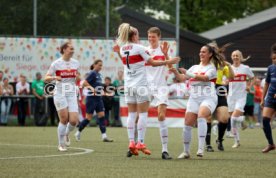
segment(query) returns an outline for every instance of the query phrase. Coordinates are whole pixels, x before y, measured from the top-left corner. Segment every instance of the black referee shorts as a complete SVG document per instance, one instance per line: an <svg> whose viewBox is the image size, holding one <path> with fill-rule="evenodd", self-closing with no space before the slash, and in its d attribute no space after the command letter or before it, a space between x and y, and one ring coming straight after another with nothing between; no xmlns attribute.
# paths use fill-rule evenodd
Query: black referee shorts
<svg viewBox="0 0 276 178"><path fill-rule="evenodd" d="M216 84L216 92L218 96L218 101L217 108L223 106L227 107L228 106L227 101L227 95L228 87L223 85L220 85Z"/></svg>

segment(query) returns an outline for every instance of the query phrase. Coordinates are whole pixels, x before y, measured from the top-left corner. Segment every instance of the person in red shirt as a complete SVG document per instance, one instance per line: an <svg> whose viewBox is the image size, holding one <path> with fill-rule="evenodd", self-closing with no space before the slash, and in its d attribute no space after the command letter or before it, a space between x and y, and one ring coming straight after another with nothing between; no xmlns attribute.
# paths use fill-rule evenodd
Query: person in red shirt
<svg viewBox="0 0 276 178"><path fill-rule="evenodd" d="M254 103L254 114L255 120L257 120L256 126L260 126L260 123L262 123L262 113L260 105L262 96L262 93L261 82L260 78L255 78L254 89L255 87Z"/></svg>

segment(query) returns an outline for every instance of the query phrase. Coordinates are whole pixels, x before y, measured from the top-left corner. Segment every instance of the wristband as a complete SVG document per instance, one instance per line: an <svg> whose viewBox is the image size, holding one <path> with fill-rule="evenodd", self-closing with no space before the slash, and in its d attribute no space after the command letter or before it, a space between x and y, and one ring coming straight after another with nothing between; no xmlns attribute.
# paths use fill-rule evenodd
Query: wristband
<svg viewBox="0 0 276 178"><path fill-rule="evenodd" d="M197 75L190 72L186 71L186 76L190 77L191 78L195 78L196 76Z"/></svg>

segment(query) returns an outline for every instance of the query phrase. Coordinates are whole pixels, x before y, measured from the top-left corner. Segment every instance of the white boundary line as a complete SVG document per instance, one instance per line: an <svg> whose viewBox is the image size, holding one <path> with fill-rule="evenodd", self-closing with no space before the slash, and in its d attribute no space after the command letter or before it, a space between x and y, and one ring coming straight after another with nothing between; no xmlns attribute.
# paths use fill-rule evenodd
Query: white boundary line
<svg viewBox="0 0 276 178"><path fill-rule="evenodd" d="M18 159L22 159L39 158L49 158L53 157L68 156L73 156L87 154L94 152L94 150L90 149L75 147L69 147L69 151L70 149L81 150L84 152L68 153L64 154L48 155L42 155L26 156L8 157L0 158L0 160L5 160ZM0 145L11 146L29 147L34 147L55 148L57 149L57 146L45 145L37 145L19 144L14 144L4 143L0 143Z"/></svg>

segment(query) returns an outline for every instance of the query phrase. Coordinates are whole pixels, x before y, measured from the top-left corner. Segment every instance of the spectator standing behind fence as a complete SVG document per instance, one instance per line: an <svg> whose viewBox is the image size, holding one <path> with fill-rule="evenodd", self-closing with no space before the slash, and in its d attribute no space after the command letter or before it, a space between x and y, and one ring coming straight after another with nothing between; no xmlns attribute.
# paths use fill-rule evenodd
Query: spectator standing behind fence
<svg viewBox="0 0 276 178"><path fill-rule="evenodd" d="M3 71L0 71L0 95L2 95L2 90L3 80L2 82L3 78ZM1 108L0 110L0 121L1 119ZM1 102L1 96L0 98L0 104Z"/></svg>
<svg viewBox="0 0 276 178"><path fill-rule="evenodd" d="M254 117L254 101L255 89L253 85L251 85L251 81L249 81L251 80L247 81L247 85L246 89L247 93L246 102L244 109L244 116L247 116L249 120L249 128L253 129L254 127L255 118Z"/></svg>
<svg viewBox="0 0 276 178"><path fill-rule="evenodd" d="M3 85L3 79L4 75L3 77L3 71L0 71L0 85Z"/></svg>
<svg viewBox="0 0 276 178"><path fill-rule="evenodd" d="M1 103L1 119L0 124L6 126L8 121L8 117L12 101L11 98L2 98ZM9 84L9 80L8 78L4 78L3 81L3 86L2 84L0 91L1 89L0 95L5 96L12 96L14 94L14 90L12 86L12 85Z"/></svg>
<svg viewBox="0 0 276 178"><path fill-rule="evenodd" d="M42 76L40 72L37 72L36 74L36 78L32 83L32 92L35 97L35 106L34 115L35 125L39 126L46 125L47 119L44 115L45 115L45 107L44 92L44 81L42 80Z"/></svg>
<svg viewBox="0 0 276 178"><path fill-rule="evenodd" d="M262 121L262 113L260 105L262 97L262 93L261 82L260 78L256 78L255 80L255 84L254 86L255 90L254 101L254 114L255 118L257 121L256 126L259 127L261 125Z"/></svg>
<svg viewBox="0 0 276 178"><path fill-rule="evenodd" d="M110 111L112 108L114 93L114 88L111 83L111 78L109 77L105 77L104 86L103 92L104 90L103 100L105 111L105 122L106 126L109 126L110 120L109 122Z"/></svg>
<svg viewBox="0 0 276 178"><path fill-rule="evenodd" d="M25 124L26 115L28 103L28 99L26 98L19 98L18 101L18 123L20 126L24 126ZM29 83L26 82L26 76L22 76L24 75L20 76L20 80L16 85L16 93L17 95L22 96L30 94L30 87Z"/></svg>
<svg viewBox="0 0 276 178"><path fill-rule="evenodd" d="M121 127L122 125L121 126L120 115L120 94L123 94L118 92L119 91L123 91L124 86L123 71L118 71L118 77L115 81L114 79L113 85L116 89L115 91L115 95L113 99L113 104L114 116L114 120L112 124L112 126L114 126Z"/></svg>
<svg viewBox="0 0 276 178"><path fill-rule="evenodd" d="M0 83L0 96L2 95L2 85ZM1 123L1 109L0 110L0 125ZM1 99L3 98L0 97L0 109L1 107Z"/></svg>
<svg viewBox="0 0 276 178"><path fill-rule="evenodd" d="M85 117L85 103L82 101L84 100L83 91L82 85L83 81L81 80L81 76L80 72L77 72L76 79L76 85L78 88L78 97L79 113L79 122L83 122L82 121Z"/></svg>

